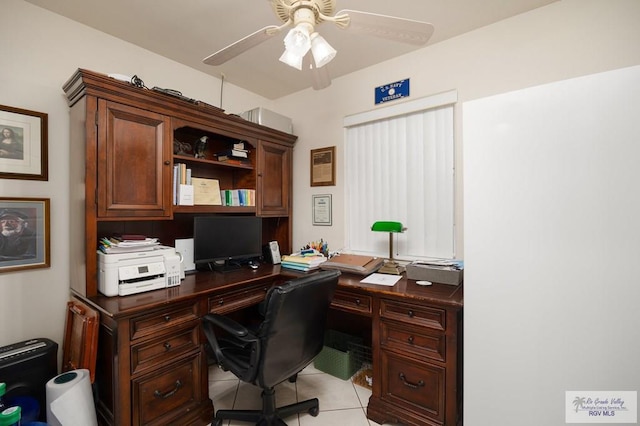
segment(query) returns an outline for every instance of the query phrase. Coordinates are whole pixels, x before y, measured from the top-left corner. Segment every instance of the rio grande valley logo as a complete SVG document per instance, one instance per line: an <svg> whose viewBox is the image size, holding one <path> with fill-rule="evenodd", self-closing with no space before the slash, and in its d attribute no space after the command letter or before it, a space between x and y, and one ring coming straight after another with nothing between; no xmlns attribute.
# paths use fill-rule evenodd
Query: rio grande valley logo
<svg viewBox="0 0 640 426"><path fill-rule="evenodd" d="M566 406L565 419L567 423L637 423L637 391L596 391L592 392L584 391L565 391Z"/></svg>

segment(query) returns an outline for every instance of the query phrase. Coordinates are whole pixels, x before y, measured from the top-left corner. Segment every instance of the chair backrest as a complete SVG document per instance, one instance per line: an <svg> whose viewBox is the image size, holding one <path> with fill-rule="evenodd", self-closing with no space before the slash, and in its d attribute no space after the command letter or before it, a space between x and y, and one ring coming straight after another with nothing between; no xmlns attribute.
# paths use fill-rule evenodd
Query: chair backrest
<svg viewBox="0 0 640 426"><path fill-rule="evenodd" d="M324 343L324 334L327 315L337 284L340 271L323 271L289 281L279 286L273 287L267 295L265 316L258 332L261 343L261 350L256 383L265 388L270 388L296 374L312 361L315 356L321 351Z"/></svg>

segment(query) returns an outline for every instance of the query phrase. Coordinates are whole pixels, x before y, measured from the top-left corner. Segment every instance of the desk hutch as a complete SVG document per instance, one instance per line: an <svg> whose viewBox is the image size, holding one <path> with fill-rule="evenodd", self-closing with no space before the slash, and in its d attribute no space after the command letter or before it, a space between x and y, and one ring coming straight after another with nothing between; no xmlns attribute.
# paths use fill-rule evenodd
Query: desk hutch
<svg viewBox="0 0 640 426"><path fill-rule="evenodd" d="M98 292L96 250L99 237L120 233L153 234L169 245L177 238L191 238L193 217L200 214L245 214L263 217L263 243L276 240L283 252L291 252L292 149L297 137L246 121L207 104L178 99L80 68L63 86L70 106L71 166L71 294L100 312L100 322L96 374L96 405L100 425L209 425L214 408L208 394L208 365L200 319L208 312L230 314L261 302L270 287L300 275L273 265L224 273L201 272L187 276L179 286L122 297L106 297ZM461 425L462 307L462 287L439 284L424 288L403 277L393 288L360 284L361 277L343 274L333 304L333 311L363 319L370 329L373 358L373 391L366 415L377 423L398 422L414 425ZM194 176L219 179L221 189L251 188L256 190L256 206L242 207L202 206L174 206L172 198L173 163L189 163ZM212 154L242 140L249 149L250 165L218 163ZM173 140L191 143L203 136L209 137L205 159L173 154Z"/></svg>

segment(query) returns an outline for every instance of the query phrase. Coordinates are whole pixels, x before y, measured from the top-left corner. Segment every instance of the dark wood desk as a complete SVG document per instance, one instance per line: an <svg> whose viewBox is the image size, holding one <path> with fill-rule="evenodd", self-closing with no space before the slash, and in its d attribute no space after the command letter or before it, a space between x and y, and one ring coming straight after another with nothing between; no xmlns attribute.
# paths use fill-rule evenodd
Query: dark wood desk
<svg viewBox="0 0 640 426"><path fill-rule="evenodd" d="M263 265L257 270L243 269L227 273L199 273L187 276L180 286L123 297L86 297L76 296L101 312L96 375L98 416L100 423L116 425L210 424L214 407L208 396L208 367L200 321L207 312L226 314L260 303L270 287L300 275L279 266ZM373 392L368 405L367 416L378 423L393 422L416 425L456 425L461 422L462 380L462 287L439 284L424 288L405 278L392 287L360 284L360 276L343 274L332 306L336 311L370 318L373 362Z"/></svg>

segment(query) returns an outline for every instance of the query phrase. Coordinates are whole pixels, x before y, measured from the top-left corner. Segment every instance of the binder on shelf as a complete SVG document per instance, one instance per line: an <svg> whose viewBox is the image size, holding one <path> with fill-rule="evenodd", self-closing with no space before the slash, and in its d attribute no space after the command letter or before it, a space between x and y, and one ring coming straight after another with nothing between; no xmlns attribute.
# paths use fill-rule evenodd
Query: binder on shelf
<svg viewBox="0 0 640 426"><path fill-rule="evenodd" d="M193 199L194 205L222 205L221 197L221 193L218 180L214 179L199 178L193 177L192 179L193 193Z"/></svg>

